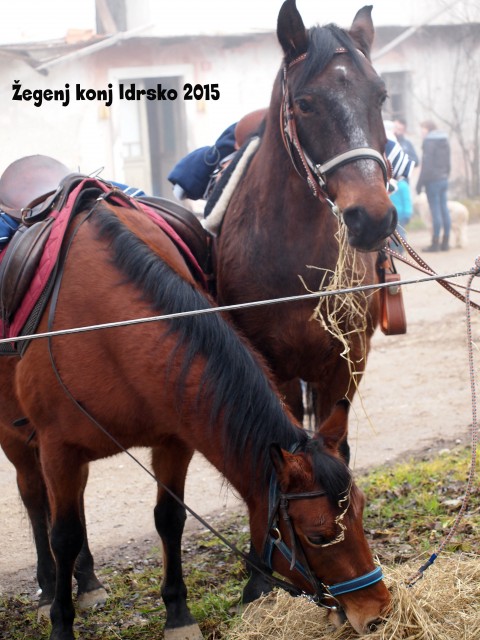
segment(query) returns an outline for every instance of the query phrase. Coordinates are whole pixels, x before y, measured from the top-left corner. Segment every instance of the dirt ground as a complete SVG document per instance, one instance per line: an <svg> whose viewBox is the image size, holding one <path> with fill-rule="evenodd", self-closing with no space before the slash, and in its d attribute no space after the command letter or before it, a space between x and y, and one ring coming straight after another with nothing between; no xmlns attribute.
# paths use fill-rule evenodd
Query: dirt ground
<svg viewBox="0 0 480 640"><path fill-rule="evenodd" d="M404 297L408 322L407 335L386 337L379 331L375 335L366 373L350 415L350 442L352 450L352 465L357 472L431 449L446 448L456 441L467 442L471 415L470 385L466 345L465 306L434 282L404 286ZM111 558L127 560L136 557L158 545L152 514L155 497L154 481L129 458L122 454L113 458L92 464L86 499L87 523L91 548L98 564L106 564ZM14 469L0 451L0 594L35 593L35 554L28 522L16 489ZM242 511L242 504L217 473L205 460L199 456L194 458L188 477L186 503L208 519L217 520L225 513ZM426 255L428 263L440 274L462 273L472 267L480 244L480 224L469 226L469 241L467 248ZM409 240L419 250L430 240L425 230L410 233ZM403 280L421 278L422 274L402 264L397 264ZM478 343L480 317L473 311L474 339ZM144 450L133 450L147 467L149 454ZM187 530L201 528L194 519L188 516Z"/></svg>

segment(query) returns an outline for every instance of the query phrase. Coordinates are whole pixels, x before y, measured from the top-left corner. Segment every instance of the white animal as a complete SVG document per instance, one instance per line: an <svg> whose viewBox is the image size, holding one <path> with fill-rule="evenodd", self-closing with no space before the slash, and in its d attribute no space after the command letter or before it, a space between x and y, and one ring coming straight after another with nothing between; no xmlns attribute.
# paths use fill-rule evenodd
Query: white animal
<svg viewBox="0 0 480 640"><path fill-rule="evenodd" d="M454 237L454 246L458 248L463 248L467 246L469 212L466 206L457 201L448 201L448 205L451 221L451 232ZM414 209L428 228L432 229L432 224L431 215L427 199L426 193L423 192L414 198Z"/></svg>

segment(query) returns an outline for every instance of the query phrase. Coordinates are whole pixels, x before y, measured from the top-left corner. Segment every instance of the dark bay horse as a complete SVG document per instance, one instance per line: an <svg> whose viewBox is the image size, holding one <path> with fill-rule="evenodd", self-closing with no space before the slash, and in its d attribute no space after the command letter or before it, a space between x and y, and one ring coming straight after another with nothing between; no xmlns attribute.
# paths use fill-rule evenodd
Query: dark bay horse
<svg viewBox="0 0 480 640"><path fill-rule="evenodd" d="M37 555L37 579L41 592L38 604L38 615L49 615L50 607L53 600L55 588L55 562L51 552L49 537L50 533L50 511L46 489L40 465L34 427L30 422L24 423L22 411L13 393L15 368L19 360L16 356L1 356L0 361L0 445L9 461L15 466L18 489L30 521ZM74 572L78 587L77 606L83 609L105 601L107 594L94 572L94 563L86 535L81 551L77 559ZM84 485L87 480L88 468L85 468ZM82 520L84 521L83 500L81 506Z"/></svg>
<svg viewBox="0 0 480 640"><path fill-rule="evenodd" d="M313 439L308 436L281 402L262 360L219 313L209 313L32 341L14 372L14 390L22 412L35 427L40 460L51 507L51 546L57 565L55 596L51 610L51 640L73 640L74 609L71 594L73 565L85 539L81 504L87 464L135 445L153 449L152 464L159 485L155 521L165 552L162 596L167 610L166 637L195 638L202 636L187 606L180 551L186 509L167 492L183 498L186 472L196 449L224 474L248 505L252 542L263 565L287 577L295 588L317 595L323 605L338 605L358 632L367 633L389 609L390 596L374 564L362 527L364 500L338 450L347 428L347 409L339 402ZM56 330L107 322L207 309L213 305L193 278L181 254L167 234L133 204L129 209L96 199L78 215L70 237L56 293L43 315L37 331Z"/></svg>
<svg viewBox="0 0 480 640"><path fill-rule="evenodd" d="M284 53L283 65L275 81L259 145L231 198L218 236L216 267L218 302L226 305L301 294L330 286L338 288L336 265L342 251L346 264L343 285L377 282L376 253L396 227L396 212L385 189L389 173L384 157L386 138L380 109L387 95L384 84L371 65L369 56L374 33L369 6L358 11L349 32L332 25L306 30L294 0L287 0L279 12L277 34ZM291 407L298 406L298 379L309 382L315 391L317 424L327 416L336 402L343 397L352 398L365 367L371 336L378 322L379 297L375 294L368 297L353 295L352 313L331 314L326 306L318 306L316 322L312 318L316 304L308 301L243 309L233 313L234 322L267 359ZM341 251L335 235L342 232L348 241Z"/></svg>

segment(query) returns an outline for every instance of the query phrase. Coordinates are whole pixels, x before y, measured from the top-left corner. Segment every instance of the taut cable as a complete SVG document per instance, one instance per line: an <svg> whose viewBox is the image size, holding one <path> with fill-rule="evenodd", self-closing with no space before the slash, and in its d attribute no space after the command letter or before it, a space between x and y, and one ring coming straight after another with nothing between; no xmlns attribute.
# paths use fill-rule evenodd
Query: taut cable
<svg viewBox="0 0 480 640"><path fill-rule="evenodd" d="M358 291L372 291L390 287L390 282L364 285L329 291L322 291L292 296L248 302L231 305L211 307L192 311L187 311L164 315L160 315L115 322L59 330L0 339L0 345L9 343L82 333L98 330L141 324L203 314L227 312L242 309L312 299L357 292ZM440 275L434 274L423 277L399 281L394 284L400 286L435 281L440 281L470 275L471 270ZM472 306L476 307L472 301Z"/></svg>

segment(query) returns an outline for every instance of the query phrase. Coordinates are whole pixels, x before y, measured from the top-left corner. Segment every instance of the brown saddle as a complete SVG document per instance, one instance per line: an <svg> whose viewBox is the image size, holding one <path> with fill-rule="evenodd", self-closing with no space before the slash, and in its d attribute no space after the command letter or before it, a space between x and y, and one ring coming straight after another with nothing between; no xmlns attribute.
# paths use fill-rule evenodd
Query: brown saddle
<svg viewBox="0 0 480 640"><path fill-rule="evenodd" d="M29 287L42 255L49 236L53 219L48 214L55 208L60 210L71 192L86 177L71 172L65 165L49 156L35 155L22 158L14 162L8 167L0 178L0 208L13 217L22 222L9 244L0 266L0 316L5 323L9 323L18 309ZM189 248L204 273L208 273L209 254L206 234L201 224L192 212L174 202L161 198L147 198L141 199L148 205L154 207L176 232Z"/></svg>
<svg viewBox="0 0 480 640"><path fill-rule="evenodd" d="M48 210L56 196L59 186L66 177L73 173L64 164L48 156L40 155L33 155L21 158L10 164L0 178L0 208L12 217L18 220L23 220L27 225L29 219L41 218L43 213Z"/></svg>
<svg viewBox="0 0 480 640"><path fill-rule="evenodd" d="M18 309L30 285L41 258L50 233L54 218L48 218L30 227L21 224L15 233L6 250L5 256L0 264L0 316L5 324L9 323Z"/></svg>
<svg viewBox="0 0 480 640"><path fill-rule="evenodd" d="M136 199L144 203L158 211L158 212L182 239L191 251L203 272L208 275L210 264L210 254L209 250L208 237L198 218L190 210L175 202L165 198L157 197L140 197Z"/></svg>
<svg viewBox="0 0 480 640"><path fill-rule="evenodd" d="M0 178L0 208L14 218L22 222L10 242L0 265L0 314L4 323L10 322L21 303L29 287L42 255L51 230L53 219L48 217L61 192L65 197L78 182L78 177L59 161L44 155L33 155L21 158L10 164ZM67 181L67 175L73 179Z"/></svg>

